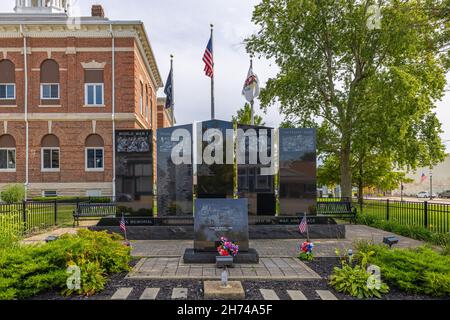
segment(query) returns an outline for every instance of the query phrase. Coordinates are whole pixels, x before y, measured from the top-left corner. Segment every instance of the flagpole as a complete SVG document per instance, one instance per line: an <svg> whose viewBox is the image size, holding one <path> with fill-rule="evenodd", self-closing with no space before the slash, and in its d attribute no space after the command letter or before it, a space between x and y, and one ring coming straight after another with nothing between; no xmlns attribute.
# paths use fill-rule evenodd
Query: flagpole
<svg viewBox="0 0 450 320"><path fill-rule="evenodd" d="M250 103L251 107L251 125L253 126L255 125L254 112L254 97ZM250 63L250 67L253 71L253 60L251 56Z"/></svg>
<svg viewBox="0 0 450 320"><path fill-rule="evenodd" d="M304 216L304 218L306 222L306 226L307 238L307 242L310 242L309 231L309 225L307 221L307 216L305 211Z"/></svg>
<svg viewBox="0 0 450 320"><path fill-rule="evenodd" d="M215 73L214 66L214 58L213 59L213 73L211 79L211 120L214 120L215 118L215 110L214 91L214 77ZM211 30L211 40L212 50L212 54L214 57L213 41L213 29L214 25L212 24L210 24Z"/></svg>
<svg viewBox="0 0 450 320"><path fill-rule="evenodd" d="M170 56L171 60L171 64L170 62L171 68L172 86L172 106L171 110L172 124L174 124L174 113L175 101L174 96L175 98L174 91L174 81L173 64L173 59L174 57L172 53Z"/></svg>

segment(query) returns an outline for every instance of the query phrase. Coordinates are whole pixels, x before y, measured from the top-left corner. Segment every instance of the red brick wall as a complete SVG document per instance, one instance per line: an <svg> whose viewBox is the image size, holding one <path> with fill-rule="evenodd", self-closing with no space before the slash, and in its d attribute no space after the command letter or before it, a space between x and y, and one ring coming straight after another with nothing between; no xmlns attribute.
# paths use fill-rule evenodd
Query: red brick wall
<svg viewBox="0 0 450 320"><path fill-rule="evenodd" d="M27 38L28 48L42 50L28 55L28 113L56 113L60 114L87 113L112 113L112 53L103 49L96 52L79 52L67 55L66 48L111 48L112 42L111 38L69 38ZM103 137L105 145L104 172L85 172L85 138L92 133L92 121L54 121L52 123L52 132L60 139L60 172L41 172L41 140L48 132L48 121L29 121L29 183L38 183L112 182L112 121L96 121L96 133ZM147 129L154 128L156 124L156 91L155 86L144 65L134 38L116 38L115 43L117 50L115 55L116 113L139 113L140 79L151 88L149 93L153 102L153 111L152 123L150 123L150 116L146 119L140 115L136 115L140 121L116 121L116 129ZM15 64L16 72L16 108L0 107L0 135L4 133L2 114L16 114L22 118L24 111L24 60L22 52L14 52L23 49L23 38L16 39L1 39L1 47L13 50L7 52L7 58ZM60 107L40 107L40 74L38 70L44 60L48 59L48 52L42 48L55 48L50 57L60 65ZM105 62L104 75L104 93L105 107L84 107L84 69L81 63L88 63L94 60L101 63ZM8 121L8 133L16 139L16 173L1 172L0 177L0 184L25 182L25 121ZM121 48L129 48L133 51L125 51Z"/></svg>

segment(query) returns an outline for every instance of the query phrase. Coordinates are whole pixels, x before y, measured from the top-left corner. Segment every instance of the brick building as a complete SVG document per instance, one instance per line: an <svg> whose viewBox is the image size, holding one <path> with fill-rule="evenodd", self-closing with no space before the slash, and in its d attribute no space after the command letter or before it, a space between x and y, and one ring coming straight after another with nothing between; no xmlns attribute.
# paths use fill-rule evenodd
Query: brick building
<svg viewBox="0 0 450 320"><path fill-rule="evenodd" d="M93 6L91 17L71 18L66 14L70 0L16 0L15 13L0 14L0 190L10 183L22 183L27 187L27 197L46 195L76 195L107 196L115 194L115 131L130 129L152 129L154 140L157 124L157 91L163 84L148 37L142 21L114 21L107 19L101 6Z"/></svg>

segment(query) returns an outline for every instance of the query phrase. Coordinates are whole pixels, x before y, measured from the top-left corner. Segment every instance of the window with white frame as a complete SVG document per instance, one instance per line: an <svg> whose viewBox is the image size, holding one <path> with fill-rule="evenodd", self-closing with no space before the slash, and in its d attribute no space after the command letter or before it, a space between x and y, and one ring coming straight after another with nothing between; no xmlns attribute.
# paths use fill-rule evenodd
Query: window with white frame
<svg viewBox="0 0 450 320"><path fill-rule="evenodd" d="M8 134L0 135L0 171L16 171L16 149L15 140L12 136Z"/></svg>
<svg viewBox="0 0 450 320"><path fill-rule="evenodd" d="M0 100L16 100L15 71L15 66L13 62L9 60L5 59L0 61Z"/></svg>
<svg viewBox="0 0 450 320"><path fill-rule="evenodd" d="M44 136L41 142L41 171L60 171L60 147L59 140L56 136L52 134L47 134L49 135Z"/></svg>
<svg viewBox="0 0 450 320"><path fill-rule="evenodd" d="M12 148L0 148L0 170L15 170L16 168L16 150Z"/></svg>
<svg viewBox="0 0 450 320"><path fill-rule="evenodd" d="M15 84L0 84L0 99L9 100L13 100L17 97L16 96Z"/></svg>
<svg viewBox="0 0 450 320"><path fill-rule="evenodd" d="M50 197L57 197L58 195L57 191L53 190L46 190L44 191L43 191L42 195L47 198Z"/></svg>
<svg viewBox="0 0 450 320"><path fill-rule="evenodd" d="M104 169L104 150L105 149L96 147L97 148L86 148L86 170L89 171L103 171Z"/></svg>
<svg viewBox="0 0 450 320"><path fill-rule="evenodd" d="M60 99L60 82L59 65L56 61L51 59L47 59L42 62L40 70L40 83L41 81L40 92L41 100L56 100Z"/></svg>
<svg viewBox="0 0 450 320"><path fill-rule="evenodd" d="M96 134L91 134L86 138L85 145L86 171L104 171L104 143L103 139L100 135Z"/></svg>
<svg viewBox="0 0 450 320"><path fill-rule="evenodd" d="M60 149L58 148L42 148L42 170L45 171L59 171L60 167Z"/></svg>
<svg viewBox="0 0 450 320"><path fill-rule="evenodd" d="M144 91L144 87L142 82L140 82L140 88L141 92L140 90L139 105L139 111L142 116L143 114L143 99Z"/></svg>
<svg viewBox="0 0 450 320"><path fill-rule="evenodd" d="M85 104L88 106L103 106L104 104L104 85L102 84L85 84Z"/></svg>
<svg viewBox="0 0 450 320"><path fill-rule="evenodd" d="M59 84L41 84L41 99L45 100L50 99L60 99L60 89Z"/></svg>
<svg viewBox="0 0 450 320"><path fill-rule="evenodd" d="M104 106L105 102L104 95L104 71L101 69L85 69L85 106Z"/></svg>

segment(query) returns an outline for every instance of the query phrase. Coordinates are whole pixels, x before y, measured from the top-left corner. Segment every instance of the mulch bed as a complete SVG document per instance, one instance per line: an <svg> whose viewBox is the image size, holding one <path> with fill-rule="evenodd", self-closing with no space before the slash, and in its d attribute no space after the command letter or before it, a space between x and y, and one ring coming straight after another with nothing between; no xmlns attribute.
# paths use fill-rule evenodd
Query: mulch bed
<svg viewBox="0 0 450 320"><path fill-rule="evenodd" d="M133 289L128 299L137 300L146 288L150 287L155 288L161 288L157 298L159 300L170 300L173 288L188 288L188 300L203 300L203 281L197 280L148 280L126 279L126 273L121 273L110 277L104 291L92 297L82 297L76 296L68 297L64 297L55 292L51 292L37 296L32 300L108 300L116 291L119 287L132 287ZM329 290L340 300L356 300L355 298L336 292L333 288L328 285L328 278L334 267L340 265L338 258L317 258L312 262L306 262L306 264L323 278L322 280L302 281L244 281L242 282L246 295L246 300L259 300L263 299L258 289L273 289L281 300L290 300L286 290L301 290L306 297L310 300L318 300L321 298L316 294L315 290ZM391 286L391 290L389 294L383 296L383 300L433 300L434 298L422 295L407 294L402 292ZM132 267L136 264L138 260L133 260Z"/></svg>

